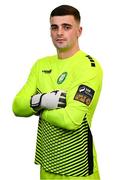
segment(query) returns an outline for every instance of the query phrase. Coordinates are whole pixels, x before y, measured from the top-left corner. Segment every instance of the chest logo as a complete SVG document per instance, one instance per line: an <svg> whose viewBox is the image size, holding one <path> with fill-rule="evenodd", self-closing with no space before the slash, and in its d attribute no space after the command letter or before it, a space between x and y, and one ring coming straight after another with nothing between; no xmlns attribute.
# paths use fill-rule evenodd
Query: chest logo
<svg viewBox="0 0 119 180"><path fill-rule="evenodd" d="M48 74L52 72L52 69L48 70L42 70L43 73L48 73Z"/></svg>
<svg viewBox="0 0 119 180"><path fill-rule="evenodd" d="M59 84L63 83L63 82L66 78L68 73L66 72L64 72L58 77L57 82Z"/></svg>

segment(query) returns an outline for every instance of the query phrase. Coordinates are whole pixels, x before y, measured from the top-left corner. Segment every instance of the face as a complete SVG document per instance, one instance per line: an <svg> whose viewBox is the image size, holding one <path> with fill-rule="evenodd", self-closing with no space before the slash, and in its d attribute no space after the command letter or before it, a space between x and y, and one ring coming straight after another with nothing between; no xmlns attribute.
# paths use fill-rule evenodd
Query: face
<svg viewBox="0 0 119 180"><path fill-rule="evenodd" d="M69 50L69 49L74 47L77 46L78 42L78 37L80 36L82 29L80 26L79 22L78 22L73 18L75 17L71 15L67 15L65 16L57 16L51 17L50 21L51 27L51 37L54 45L57 49L62 50Z"/></svg>

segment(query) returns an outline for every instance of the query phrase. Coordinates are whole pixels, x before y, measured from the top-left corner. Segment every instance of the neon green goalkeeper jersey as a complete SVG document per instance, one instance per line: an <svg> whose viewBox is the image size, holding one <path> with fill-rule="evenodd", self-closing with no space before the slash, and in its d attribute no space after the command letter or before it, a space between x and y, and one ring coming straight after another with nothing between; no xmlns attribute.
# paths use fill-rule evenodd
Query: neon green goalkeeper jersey
<svg viewBox="0 0 119 180"><path fill-rule="evenodd" d="M92 134L90 128L92 119L99 97L101 89L102 83L102 70L100 65L97 60L84 52L80 50L71 57L64 59L58 59L57 55L43 58L37 61L32 68L28 79L26 83L19 93L16 96L13 103L13 109L14 113L18 116L25 116L25 117L33 115L35 113L31 107L30 109L30 100L31 96L39 92L44 93L50 92L56 90L64 90L66 93L66 107L58 109L50 110L44 110L41 115L38 125L37 141L36 146L35 163L41 165L42 169L41 174L41 178L48 179L63 179L61 178L70 179L68 178L79 180L83 178L94 179L94 177L99 178L97 162L95 149L94 147ZM54 177L51 178L50 175Z"/></svg>

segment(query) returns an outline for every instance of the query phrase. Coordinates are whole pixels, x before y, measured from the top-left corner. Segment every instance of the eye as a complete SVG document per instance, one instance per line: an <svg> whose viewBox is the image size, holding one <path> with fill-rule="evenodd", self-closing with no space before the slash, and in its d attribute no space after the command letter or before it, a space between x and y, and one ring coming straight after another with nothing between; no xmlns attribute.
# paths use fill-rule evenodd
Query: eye
<svg viewBox="0 0 119 180"><path fill-rule="evenodd" d="M59 27L55 25L51 25L51 30L56 31L58 28Z"/></svg>
<svg viewBox="0 0 119 180"><path fill-rule="evenodd" d="M69 30L73 27L70 25L65 25L63 26L64 30Z"/></svg>

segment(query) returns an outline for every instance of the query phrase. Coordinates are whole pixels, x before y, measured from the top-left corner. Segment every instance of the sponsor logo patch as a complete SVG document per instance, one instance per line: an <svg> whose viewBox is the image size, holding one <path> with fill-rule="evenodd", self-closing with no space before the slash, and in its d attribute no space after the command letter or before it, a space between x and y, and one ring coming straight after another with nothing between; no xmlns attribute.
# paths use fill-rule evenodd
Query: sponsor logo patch
<svg viewBox="0 0 119 180"><path fill-rule="evenodd" d="M95 91L91 88L85 85L80 85L75 95L74 100L76 100L85 104L88 106L89 106L93 98Z"/></svg>

